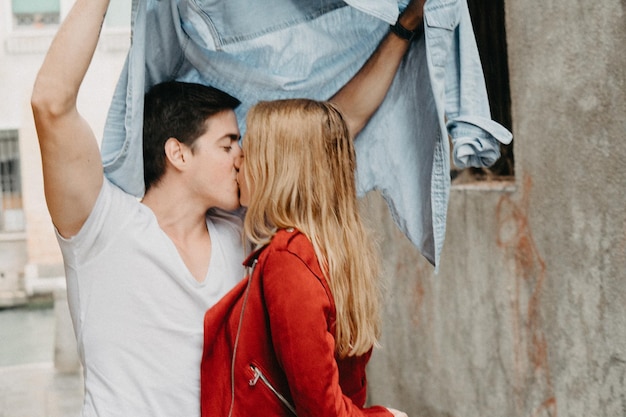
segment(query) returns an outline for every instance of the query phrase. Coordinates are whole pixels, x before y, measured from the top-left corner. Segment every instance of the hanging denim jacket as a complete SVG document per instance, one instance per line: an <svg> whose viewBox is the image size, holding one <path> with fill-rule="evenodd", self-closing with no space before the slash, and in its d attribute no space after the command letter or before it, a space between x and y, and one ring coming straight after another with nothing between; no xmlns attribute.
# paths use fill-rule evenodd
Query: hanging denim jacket
<svg viewBox="0 0 626 417"><path fill-rule="evenodd" d="M251 106L261 100L301 97L323 100L329 98L355 74L373 52L408 1L398 3L394 0L278 0L250 2L246 0L133 0L131 47L110 107L102 143L102 151L105 173L110 180L129 193L139 197L144 193L141 142L144 93L154 84L171 79L213 85L240 99L243 103L236 111L242 133L245 129L245 115ZM510 143L511 133L491 119L484 80L466 0L427 0L424 10L424 32L421 38L413 42L382 105L356 140L358 188L360 195L377 188L385 199L396 224L430 262L438 266L444 240L450 184L448 134L453 144L453 161L460 167L492 165L499 157L499 142Z"/></svg>

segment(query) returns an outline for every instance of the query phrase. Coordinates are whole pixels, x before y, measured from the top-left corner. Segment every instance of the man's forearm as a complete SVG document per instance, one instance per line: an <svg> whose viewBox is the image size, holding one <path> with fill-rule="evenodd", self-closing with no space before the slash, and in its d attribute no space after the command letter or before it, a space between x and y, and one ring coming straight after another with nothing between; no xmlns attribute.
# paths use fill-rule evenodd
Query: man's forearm
<svg viewBox="0 0 626 417"><path fill-rule="evenodd" d="M40 70L37 76L33 92L33 100L35 104L47 105L49 111L59 114L74 106L80 85L86 73L95 51L106 12L110 0L77 0L70 12L60 27L52 43Z"/></svg>
<svg viewBox="0 0 626 417"><path fill-rule="evenodd" d="M408 50L410 42L400 37L393 32L389 32L383 39L377 49L355 76L329 100L339 107L345 118L352 137L356 136L364 127L383 101L398 69L404 55ZM399 17L398 22L405 28L412 31L418 28L422 21L424 0L413 0L403 14Z"/></svg>

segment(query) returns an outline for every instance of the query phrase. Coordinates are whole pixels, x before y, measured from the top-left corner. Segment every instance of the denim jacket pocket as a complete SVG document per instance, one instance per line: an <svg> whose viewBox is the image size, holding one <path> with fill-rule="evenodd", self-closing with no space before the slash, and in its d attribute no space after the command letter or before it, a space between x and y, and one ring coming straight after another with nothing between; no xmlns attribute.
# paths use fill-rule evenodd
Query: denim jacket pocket
<svg viewBox="0 0 626 417"><path fill-rule="evenodd" d="M451 49L454 33L459 23L460 15L459 0L452 0L454 1L436 2L426 5L424 10L425 32L426 43L433 65L441 67L445 66Z"/></svg>

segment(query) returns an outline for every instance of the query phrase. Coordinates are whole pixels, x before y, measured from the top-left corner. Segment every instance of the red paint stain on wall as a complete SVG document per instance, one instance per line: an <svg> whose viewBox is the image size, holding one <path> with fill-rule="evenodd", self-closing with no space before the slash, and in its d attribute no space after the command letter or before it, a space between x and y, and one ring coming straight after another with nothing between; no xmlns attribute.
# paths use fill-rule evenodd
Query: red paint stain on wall
<svg viewBox="0 0 626 417"><path fill-rule="evenodd" d="M515 279L511 300L514 356L514 389L516 404L519 410L527 412L533 417L545 416L557 417L557 403L552 385L548 360L548 347L542 327L540 309L546 266L544 261L537 249L528 220L528 214L532 181L530 177L525 177L523 181L522 194L519 202L512 201L510 194L502 196L497 205L496 218L498 230L498 246L505 250L514 263Z"/></svg>

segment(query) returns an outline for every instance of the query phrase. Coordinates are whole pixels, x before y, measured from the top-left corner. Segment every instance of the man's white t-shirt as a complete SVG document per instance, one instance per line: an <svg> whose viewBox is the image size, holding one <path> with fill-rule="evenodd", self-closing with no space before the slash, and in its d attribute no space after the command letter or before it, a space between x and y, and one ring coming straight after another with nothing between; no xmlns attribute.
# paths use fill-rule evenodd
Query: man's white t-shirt
<svg viewBox="0 0 626 417"><path fill-rule="evenodd" d="M242 234L242 221L239 215L209 210L207 221L212 247L208 273L203 282L198 282L191 274L179 255L174 244L159 226L152 211L132 196L125 193L106 180L92 212L78 234L67 240L57 234L65 265L69 305L84 371L85 395L82 416L159 417L196 417L200 415L199 396L204 313L238 282L245 275L242 263L245 255Z"/></svg>

